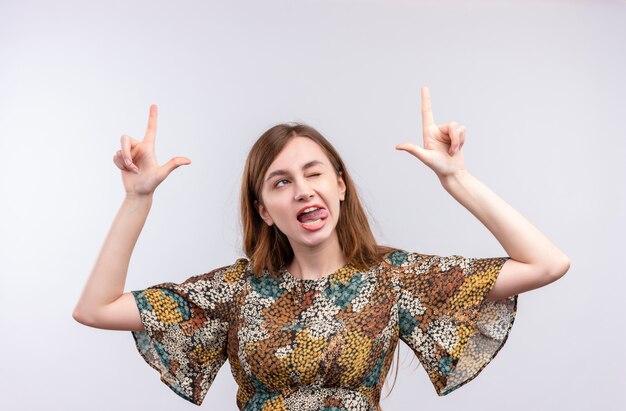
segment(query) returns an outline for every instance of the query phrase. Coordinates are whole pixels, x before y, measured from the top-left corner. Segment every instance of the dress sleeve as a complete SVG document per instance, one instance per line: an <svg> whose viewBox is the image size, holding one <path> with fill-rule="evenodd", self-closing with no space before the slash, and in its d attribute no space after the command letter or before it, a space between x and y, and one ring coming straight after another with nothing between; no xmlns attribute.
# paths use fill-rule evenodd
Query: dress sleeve
<svg viewBox="0 0 626 411"><path fill-rule="evenodd" d="M161 381L181 397L197 405L201 404L218 371L227 359L227 337L231 315L232 303L241 286L239 280L248 260L239 259L234 265L218 268L208 273L191 277L179 284L168 282L154 285L142 290L131 291L135 299L145 331L132 331L137 349L145 361L160 373Z"/></svg>
<svg viewBox="0 0 626 411"><path fill-rule="evenodd" d="M399 288L398 313L400 337L414 352L425 369L438 395L444 396L474 379L496 355L507 340L514 321L517 308L517 295L491 302L487 300L487 295L494 285L503 265L511 257L471 258L458 255L442 256L405 252L395 252L390 255L388 261L396 268Z"/></svg>

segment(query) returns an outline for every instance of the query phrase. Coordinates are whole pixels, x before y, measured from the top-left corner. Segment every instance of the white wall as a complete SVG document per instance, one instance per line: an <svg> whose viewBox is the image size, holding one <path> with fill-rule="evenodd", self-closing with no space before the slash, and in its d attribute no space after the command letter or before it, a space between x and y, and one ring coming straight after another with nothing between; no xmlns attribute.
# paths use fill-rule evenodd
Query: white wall
<svg viewBox="0 0 626 411"><path fill-rule="evenodd" d="M385 410L546 410L623 409L624 367L624 245L626 189L624 182L626 1L616 1L193 1L0 1L0 270L1 372L3 410L150 410L196 409L168 389L137 353L130 332L113 332L81 326L70 316L124 195L119 171L111 161L123 133L143 139L150 103L159 104L157 155L160 164L177 155L187 156L193 163L175 170L156 192L152 209L132 257L125 290L139 289L167 280L176 282L229 263L242 254L237 210L241 170L250 145L269 127L282 121L303 121L317 128L338 148L356 180L380 241L415 251L444 255L497 256L507 255L489 231L441 187L434 173L414 157L393 147L409 139L421 144L420 86L430 86L435 122L457 121L469 129L463 151L467 169L520 212L571 258L571 269L561 281L520 296L516 322L506 345L480 376L447 397L439 398L412 353L403 344L401 369L391 397L382 401ZM202 405L208 409L235 410L236 385L225 363Z"/></svg>

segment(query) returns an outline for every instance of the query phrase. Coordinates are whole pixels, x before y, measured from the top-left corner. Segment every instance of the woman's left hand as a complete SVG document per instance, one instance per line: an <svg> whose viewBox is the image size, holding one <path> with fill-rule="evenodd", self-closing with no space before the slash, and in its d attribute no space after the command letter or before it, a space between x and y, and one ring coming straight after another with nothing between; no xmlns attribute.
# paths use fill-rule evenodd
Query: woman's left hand
<svg viewBox="0 0 626 411"><path fill-rule="evenodd" d="M423 148L411 142L402 143L397 145L396 149L406 151L415 156L434 171L441 180L453 175L465 169L461 149L465 140L466 128L454 122L435 126L432 114L429 89L425 85L421 91L422 100Z"/></svg>

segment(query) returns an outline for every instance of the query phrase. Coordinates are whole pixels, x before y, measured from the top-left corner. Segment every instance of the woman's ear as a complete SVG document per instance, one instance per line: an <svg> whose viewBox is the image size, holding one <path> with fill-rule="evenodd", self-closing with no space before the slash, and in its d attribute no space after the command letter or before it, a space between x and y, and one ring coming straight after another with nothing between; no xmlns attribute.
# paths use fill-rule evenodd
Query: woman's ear
<svg viewBox="0 0 626 411"><path fill-rule="evenodd" d="M339 194L340 201L344 201L345 200L346 186L342 176L342 172L339 172L338 181L340 192L340 196Z"/></svg>
<svg viewBox="0 0 626 411"><path fill-rule="evenodd" d="M256 200L255 199L254 205L262 219L270 226L273 224L273 221L266 209L265 207Z"/></svg>

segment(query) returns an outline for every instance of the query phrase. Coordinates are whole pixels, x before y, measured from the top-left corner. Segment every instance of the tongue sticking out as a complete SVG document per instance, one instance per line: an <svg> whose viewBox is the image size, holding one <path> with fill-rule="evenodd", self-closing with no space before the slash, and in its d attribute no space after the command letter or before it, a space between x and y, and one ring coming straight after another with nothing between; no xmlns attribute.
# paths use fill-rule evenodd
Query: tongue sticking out
<svg viewBox="0 0 626 411"><path fill-rule="evenodd" d="M322 218L327 218L328 214L326 210L322 209L319 209L312 212L306 213L301 214L297 219L301 222L313 221Z"/></svg>

